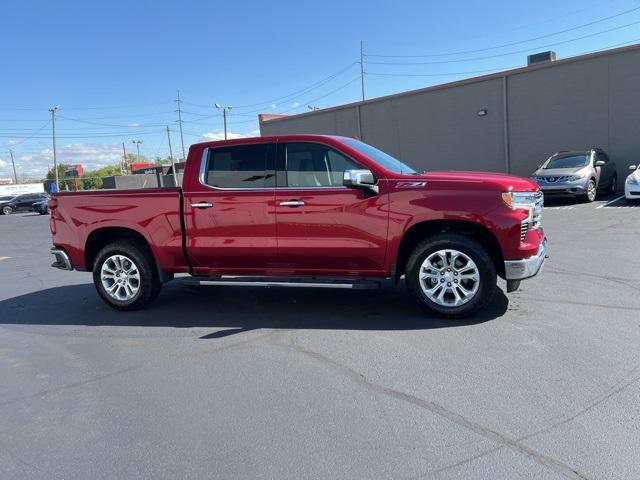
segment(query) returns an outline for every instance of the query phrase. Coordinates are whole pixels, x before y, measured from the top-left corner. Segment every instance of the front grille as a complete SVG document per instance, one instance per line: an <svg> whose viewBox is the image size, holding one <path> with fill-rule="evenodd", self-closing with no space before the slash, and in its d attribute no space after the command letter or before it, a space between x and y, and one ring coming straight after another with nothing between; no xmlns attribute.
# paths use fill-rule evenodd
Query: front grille
<svg viewBox="0 0 640 480"><path fill-rule="evenodd" d="M522 223L521 226L520 240L522 244L524 242L527 234L528 233L529 225L528 223Z"/></svg>

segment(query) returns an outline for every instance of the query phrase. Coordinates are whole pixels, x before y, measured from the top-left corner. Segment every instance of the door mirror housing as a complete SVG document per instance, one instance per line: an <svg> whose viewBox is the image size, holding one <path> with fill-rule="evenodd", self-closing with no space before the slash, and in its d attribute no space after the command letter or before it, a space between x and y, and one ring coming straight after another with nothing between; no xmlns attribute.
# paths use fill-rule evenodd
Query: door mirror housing
<svg viewBox="0 0 640 480"><path fill-rule="evenodd" d="M348 170L344 171L343 182L344 186L352 188L360 188L370 190L378 193L378 188L376 184L376 180L372 172L369 170L361 169L363 170Z"/></svg>
<svg viewBox="0 0 640 480"><path fill-rule="evenodd" d="M597 160L594 165L596 166L594 167L599 167L604 166L606 162L605 162L601 160Z"/></svg>

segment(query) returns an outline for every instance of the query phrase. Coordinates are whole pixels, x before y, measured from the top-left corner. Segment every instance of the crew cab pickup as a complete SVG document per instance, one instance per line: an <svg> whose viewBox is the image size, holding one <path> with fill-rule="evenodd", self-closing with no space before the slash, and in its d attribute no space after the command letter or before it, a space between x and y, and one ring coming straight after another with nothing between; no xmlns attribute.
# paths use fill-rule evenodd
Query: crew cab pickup
<svg viewBox="0 0 640 480"><path fill-rule="evenodd" d="M330 288L376 288L384 281L404 279L411 295L431 314L452 318L469 315L488 305L497 287L497 275L505 279L507 291L518 289L520 281L538 274L546 258L546 240L541 223L543 197L534 181L506 174L453 171L419 173L391 156L354 138L318 135L285 135L193 144L190 148L181 188L88 191L55 193L49 203L55 267L67 270L91 271L96 289L107 304L121 311L144 308L160 293L161 285L180 273L190 274L182 280L191 284L325 287Z"/></svg>

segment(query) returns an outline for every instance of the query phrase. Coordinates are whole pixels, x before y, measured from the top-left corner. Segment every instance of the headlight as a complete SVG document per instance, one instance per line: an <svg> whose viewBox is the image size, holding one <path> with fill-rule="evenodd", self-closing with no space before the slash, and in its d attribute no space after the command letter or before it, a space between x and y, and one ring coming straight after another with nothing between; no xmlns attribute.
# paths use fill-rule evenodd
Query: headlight
<svg viewBox="0 0 640 480"><path fill-rule="evenodd" d="M535 192L506 192L502 193L502 198L505 204L511 208L516 209L520 208L525 209L531 209L535 207L538 201L542 202L542 194L537 191Z"/></svg>
<svg viewBox="0 0 640 480"><path fill-rule="evenodd" d="M636 185L640 184L640 180L637 178L633 176L629 176L628 178L627 176L626 183L627 183L631 185Z"/></svg>
<svg viewBox="0 0 640 480"><path fill-rule="evenodd" d="M567 180L570 181L576 181L581 179L584 178L585 175L583 174L579 175L575 175L567 177Z"/></svg>
<svg viewBox="0 0 640 480"><path fill-rule="evenodd" d="M527 217L522 222L522 224L534 229L540 228L544 199L543 195L540 191L530 192L511 192L502 192L502 198L505 204L513 210L520 209L526 210L528 213Z"/></svg>

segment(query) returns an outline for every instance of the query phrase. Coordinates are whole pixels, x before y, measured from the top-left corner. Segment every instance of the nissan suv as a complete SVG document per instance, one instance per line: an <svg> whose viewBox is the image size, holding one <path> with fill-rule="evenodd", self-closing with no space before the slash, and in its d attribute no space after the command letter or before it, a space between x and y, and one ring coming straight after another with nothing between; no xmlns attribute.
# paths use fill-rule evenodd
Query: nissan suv
<svg viewBox="0 0 640 480"><path fill-rule="evenodd" d="M613 194L617 190L617 176L615 164L603 150L598 148L594 148L586 151L562 151L554 154L535 171L531 178L539 185L541 190L546 196L561 195L579 197L588 202L593 202L596 198L598 190Z"/></svg>

